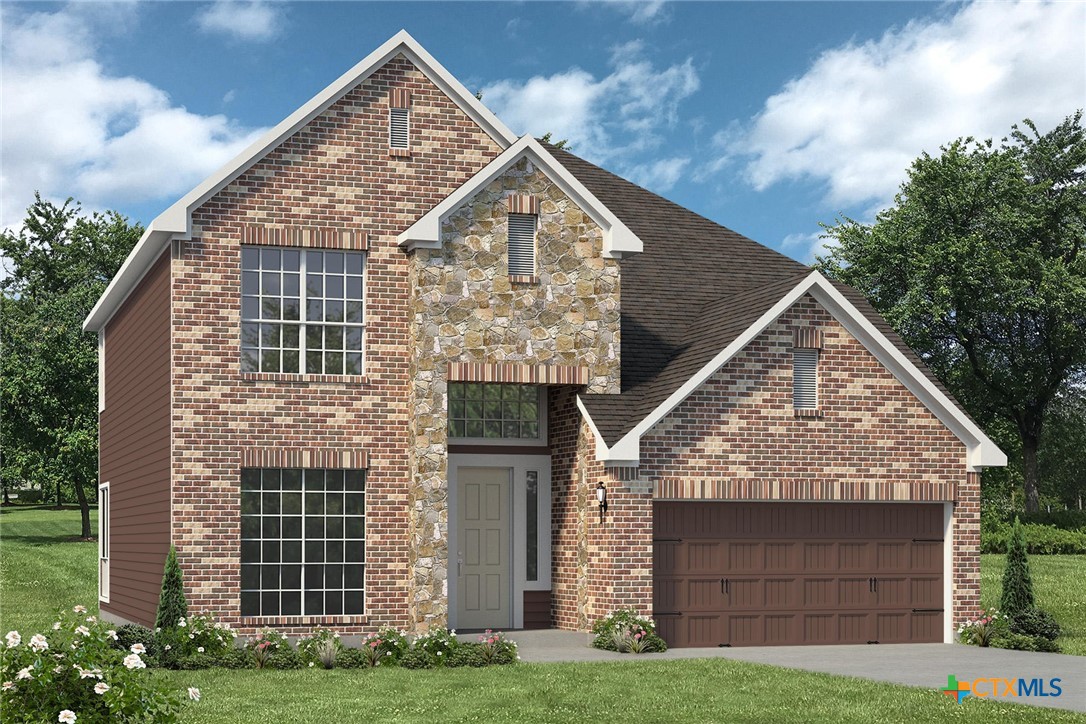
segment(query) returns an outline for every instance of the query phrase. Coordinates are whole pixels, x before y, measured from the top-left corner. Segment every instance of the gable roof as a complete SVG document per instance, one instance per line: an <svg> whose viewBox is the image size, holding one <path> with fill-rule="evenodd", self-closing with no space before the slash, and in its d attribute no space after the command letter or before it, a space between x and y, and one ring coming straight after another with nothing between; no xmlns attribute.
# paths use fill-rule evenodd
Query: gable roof
<svg viewBox="0 0 1086 724"><path fill-rule="evenodd" d="M404 55L504 149L516 142L515 135L404 29L395 35L180 199L152 221L84 322L84 331L101 330L173 238L187 238L191 230L191 213L219 191L397 55Z"/></svg>
<svg viewBox="0 0 1086 724"><path fill-rule="evenodd" d="M549 178L587 214L599 225L603 233L604 255L613 258L620 258L641 252L643 247L642 241L605 205L579 180L558 162L547 148L529 135L525 135L507 149L398 236L398 244L408 251L418 248L438 249L441 245L441 221L478 192L523 158L527 158Z"/></svg>
<svg viewBox="0 0 1086 724"><path fill-rule="evenodd" d="M828 279L795 261L551 145L552 154L644 241L643 253L622 261L621 353L622 387L620 395L582 394L577 401L597 439L597 458L613 464L637 463L640 437L805 293L810 293L965 443L971 467L1006 465L1006 458L926 366L857 290Z"/></svg>

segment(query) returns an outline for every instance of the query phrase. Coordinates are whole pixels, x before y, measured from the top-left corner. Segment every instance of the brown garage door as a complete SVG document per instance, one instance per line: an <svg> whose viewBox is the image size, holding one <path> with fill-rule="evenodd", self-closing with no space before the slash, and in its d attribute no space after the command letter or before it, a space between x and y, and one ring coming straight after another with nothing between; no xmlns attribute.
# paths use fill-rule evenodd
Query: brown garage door
<svg viewBox="0 0 1086 724"><path fill-rule="evenodd" d="M660 635L673 647L936 642L943 641L943 512L941 504L767 503L659 502L654 504L654 615Z"/></svg>

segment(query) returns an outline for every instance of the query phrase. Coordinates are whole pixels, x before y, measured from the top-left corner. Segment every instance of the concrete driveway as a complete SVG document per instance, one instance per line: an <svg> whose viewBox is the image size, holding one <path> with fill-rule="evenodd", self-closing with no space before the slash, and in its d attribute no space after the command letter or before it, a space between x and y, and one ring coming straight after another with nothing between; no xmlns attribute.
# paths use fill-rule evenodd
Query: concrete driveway
<svg viewBox="0 0 1086 724"><path fill-rule="evenodd" d="M664 653L634 656L589 648L590 636L582 632L548 630L512 632L506 635L518 642L521 660L529 662L646 661L669 659L724 658L935 689L946 688L948 675L954 675L960 683L980 678L1025 679L1044 679L1046 691L1051 691L1049 680L1057 677L1063 693L1059 696L1024 696L1002 697L998 700L1086 712L1086 657L942 644L903 644L885 645L672 649ZM979 691L986 691L989 685L983 685Z"/></svg>

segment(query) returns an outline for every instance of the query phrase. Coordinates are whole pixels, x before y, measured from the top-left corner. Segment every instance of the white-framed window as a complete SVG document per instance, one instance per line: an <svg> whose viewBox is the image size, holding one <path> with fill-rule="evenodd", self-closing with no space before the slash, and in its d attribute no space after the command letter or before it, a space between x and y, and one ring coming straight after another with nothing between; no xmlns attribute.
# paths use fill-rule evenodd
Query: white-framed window
<svg viewBox="0 0 1086 724"><path fill-rule="evenodd" d="M818 410L818 365L820 349L815 348L794 348L793 353L793 405L795 410Z"/></svg>
<svg viewBox="0 0 1086 724"><path fill-rule="evenodd" d="M100 602L109 602L110 588L110 569L109 565L110 549L110 491L109 482L101 484L98 489L98 548L99 598Z"/></svg>
<svg viewBox="0 0 1086 724"><path fill-rule="evenodd" d="M389 109L389 146L393 149L403 149L405 150L409 148L410 129L410 112L408 108L402 108L394 107Z"/></svg>
<svg viewBox="0 0 1086 724"><path fill-rule="evenodd" d="M536 272L536 242L537 214L508 213L508 274L512 276L533 276Z"/></svg>
<svg viewBox="0 0 1086 724"><path fill-rule="evenodd" d="M364 610L365 552L365 470L276 468L243 468L241 478L241 615L246 616L325 616L362 614Z"/></svg>
<svg viewBox="0 0 1086 724"><path fill-rule="evenodd" d="M242 249L241 369L245 372L266 372L339 375L361 375L364 369L364 296L365 252L270 247L245 245Z"/></svg>
<svg viewBox="0 0 1086 724"><path fill-rule="evenodd" d="M517 384L466 382L449 382L448 389L449 437L458 441L488 444L543 444L546 440L546 405L545 388L540 386Z"/></svg>

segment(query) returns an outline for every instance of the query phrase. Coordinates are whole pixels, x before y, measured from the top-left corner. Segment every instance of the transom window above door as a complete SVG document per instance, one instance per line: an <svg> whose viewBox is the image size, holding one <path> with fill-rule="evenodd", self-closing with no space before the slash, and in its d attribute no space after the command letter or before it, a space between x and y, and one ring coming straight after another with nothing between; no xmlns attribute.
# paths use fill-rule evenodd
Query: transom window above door
<svg viewBox="0 0 1086 724"><path fill-rule="evenodd" d="M532 385L475 383L471 382L450 382L448 387L449 413L449 438L496 442L505 441L540 441L545 439L545 403L544 388Z"/></svg>

